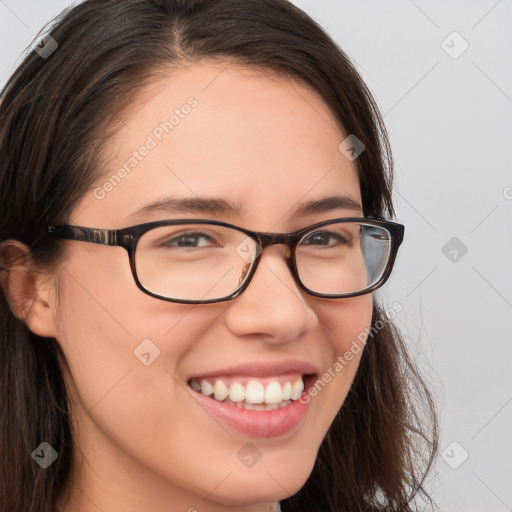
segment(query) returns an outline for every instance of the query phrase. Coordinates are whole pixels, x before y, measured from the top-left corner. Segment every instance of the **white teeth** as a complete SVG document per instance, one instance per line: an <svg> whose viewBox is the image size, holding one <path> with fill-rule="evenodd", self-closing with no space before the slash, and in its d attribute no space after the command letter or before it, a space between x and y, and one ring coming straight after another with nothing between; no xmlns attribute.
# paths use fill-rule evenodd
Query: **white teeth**
<svg viewBox="0 0 512 512"><path fill-rule="evenodd" d="M287 406L293 401L297 400L300 396L304 389L304 384L301 377L292 382L288 381L281 385L278 380L274 380L268 383L266 387L257 379L251 379L246 386L236 381L232 382L228 388L222 379L215 379L213 384L207 380L203 380L199 383L194 377L190 382L190 386L196 391L201 393L206 396L211 397L220 402L226 402L236 406L252 410L269 410Z"/></svg>
<svg viewBox="0 0 512 512"><path fill-rule="evenodd" d="M215 400L219 401L223 401L229 395L229 391L225 384L224 384L222 380L217 380L214 385L213 387L214 397L215 395Z"/></svg>
<svg viewBox="0 0 512 512"><path fill-rule="evenodd" d="M291 396L292 386L290 382L287 382L283 385L282 390L282 400L289 400Z"/></svg>
<svg viewBox="0 0 512 512"><path fill-rule="evenodd" d="M281 385L276 381L271 381L267 386L265 390L264 399L265 403L270 404L278 404L283 400L282 395Z"/></svg>
<svg viewBox="0 0 512 512"><path fill-rule="evenodd" d="M229 394L229 398L234 402L242 402L245 398L245 388L240 383L236 382L234 382L230 387Z"/></svg>
<svg viewBox="0 0 512 512"><path fill-rule="evenodd" d="M241 404L237 404L237 407L244 408L244 409L261 411L274 410L280 408L285 407L291 403L293 403L291 401L288 401L277 404L250 404L246 403L242 406Z"/></svg>
<svg viewBox="0 0 512 512"><path fill-rule="evenodd" d="M265 391L263 386L260 381L254 380L250 380L246 387L246 394L245 399L247 403L256 404L264 402L265 395Z"/></svg>
<svg viewBox="0 0 512 512"><path fill-rule="evenodd" d="M297 400L301 394L304 389L304 385L302 379L298 379L298 380L294 382L292 388L291 397L289 397L293 400Z"/></svg>
<svg viewBox="0 0 512 512"><path fill-rule="evenodd" d="M213 387L208 381L204 380L202 380L200 385L201 387L201 393L206 396L211 396L209 395L213 394Z"/></svg>

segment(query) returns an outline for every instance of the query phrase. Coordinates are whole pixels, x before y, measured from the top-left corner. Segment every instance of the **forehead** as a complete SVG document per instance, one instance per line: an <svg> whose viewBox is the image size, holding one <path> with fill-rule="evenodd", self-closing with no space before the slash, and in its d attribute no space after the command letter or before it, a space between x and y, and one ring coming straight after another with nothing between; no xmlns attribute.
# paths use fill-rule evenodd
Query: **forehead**
<svg viewBox="0 0 512 512"><path fill-rule="evenodd" d="M148 86L136 99L124 116L125 123L105 147L110 165L94 188L101 188L102 194L88 193L74 213L83 209L83 222L108 221L121 228L132 215L146 205L172 196L181 198L214 197L244 204L243 212L231 213L229 219L253 223L252 227L263 228L278 221L291 222L288 218L303 203L327 196L344 195L360 203L360 191L356 163L349 161L337 148L347 135L342 131L329 108L318 94L307 85L288 77L252 69L237 64L213 61L200 62L171 70Z"/></svg>

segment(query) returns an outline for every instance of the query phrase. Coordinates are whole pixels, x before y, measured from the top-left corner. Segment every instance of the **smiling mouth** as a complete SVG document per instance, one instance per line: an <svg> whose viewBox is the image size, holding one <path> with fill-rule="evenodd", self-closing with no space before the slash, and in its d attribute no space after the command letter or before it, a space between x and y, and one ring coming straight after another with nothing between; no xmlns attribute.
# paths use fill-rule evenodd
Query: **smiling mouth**
<svg viewBox="0 0 512 512"><path fill-rule="evenodd" d="M239 408L250 410L263 411L273 410L289 406L300 397L304 390L316 376L311 374L290 373L271 377L262 378L243 376L235 376L199 378L191 378L187 383L193 390L216 401Z"/></svg>

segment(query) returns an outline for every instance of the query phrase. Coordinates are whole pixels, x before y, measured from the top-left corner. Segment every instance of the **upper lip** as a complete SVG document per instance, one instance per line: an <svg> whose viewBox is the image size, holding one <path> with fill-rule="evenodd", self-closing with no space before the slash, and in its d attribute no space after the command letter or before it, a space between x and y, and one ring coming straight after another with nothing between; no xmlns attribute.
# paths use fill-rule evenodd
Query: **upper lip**
<svg viewBox="0 0 512 512"><path fill-rule="evenodd" d="M196 379L216 377L227 376L240 376L244 375L258 377L268 377L275 376L287 373L318 374L317 368L311 363L298 360L282 360L271 362L249 362L193 375L190 377Z"/></svg>

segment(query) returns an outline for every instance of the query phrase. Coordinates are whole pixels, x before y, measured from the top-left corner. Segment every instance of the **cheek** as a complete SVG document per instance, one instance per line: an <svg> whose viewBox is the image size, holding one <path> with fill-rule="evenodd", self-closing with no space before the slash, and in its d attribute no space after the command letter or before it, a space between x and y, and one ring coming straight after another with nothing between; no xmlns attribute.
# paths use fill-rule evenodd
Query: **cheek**
<svg viewBox="0 0 512 512"><path fill-rule="evenodd" d="M102 264L94 266L95 258L85 253L68 262L62 279L60 324L58 341L62 347L69 369L68 382L76 385L79 396L75 405L80 416L89 411L94 422L104 430L109 429L109 437L134 437L130 430L141 432L169 431L169 424L181 424L185 420L175 402L185 396L182 379L178 374L180 363L191 351L198 349L198 344L190 341L204 339L204 332L215 322L216 308L198 310L192 305L165 302L148 296L138 289L129 270L128 259L124 253L116 261L100 254Z"/></svg>
<svg viewBox="0 0 512 512"><path fill-rule="evenodd" d="M181 406L185 396L182 384L175 376L178 364L195 334L199 335L200 324L187 320L193 306L167 303L149 297L130 284L131 275L107 282L109 275L85 271L91 264L78 263L66 267L69 272L64 281L61 297L62 306L59 339L70 371L66 375L73 411L78 420L77 427L80 433L87 432L82 438L89 440L83 449L91 463L107 467L111 462L105 458L114 444L137 460L143 460L160 473L167 474L171 481L194 482L197 478L193 472L180 469L176 475L166 461L183 459L186 449L197 444L198 435L192 436ZM218 475L212 474L209 483L213 489L218 482ZM208 459L214 464L216 454L211 452ZM193 461L199 459L199 453L194 453Z"/></svg>
<svg viewBox="0 0 512 512"><path fill-rule="evenodd" d="M323 328L325 339L330 341L324 346L327 353L325 357L326 365L309 393L319 410L320 421L326 432L345 400L356 374L365 345L366 337L371 325L373 301L371 294L330 303L318 313L320 324Z"/></svg>
<svg viewBox="0 0 512 512"><path fill-rule="evenodd" d="M324 329L324 334L326 339L330 340L329 346L335 356L340 356L349 351L353 352L354 356L360 354L363 350L358 350L353 347L357 346L364 349L366 334L370 329L372 317L373 300L371 294L347 299L342 299L338 302L332 301L323 308L318 310L318 315L320 322Z"/></svg>
<svg viewBox="0 0 512 512"><path fill-rule="evenodd" d="M107 248L108 253L100 248L100 255L96 255L81 246L82 252L74 255L67 263L62 278L60 326L58 340L62 347L72 378L80 394L79 407L87 411L94 407L94 411L102 409L102 404L107 402L115 409L122 408L128 397L134 397L133 391L148 386L154 373L160 349L156 330L151 317L144 308L144 294L138 290L131 275L127 256L113 248ZM148 359L152 364L146 366Z"/></svg>

